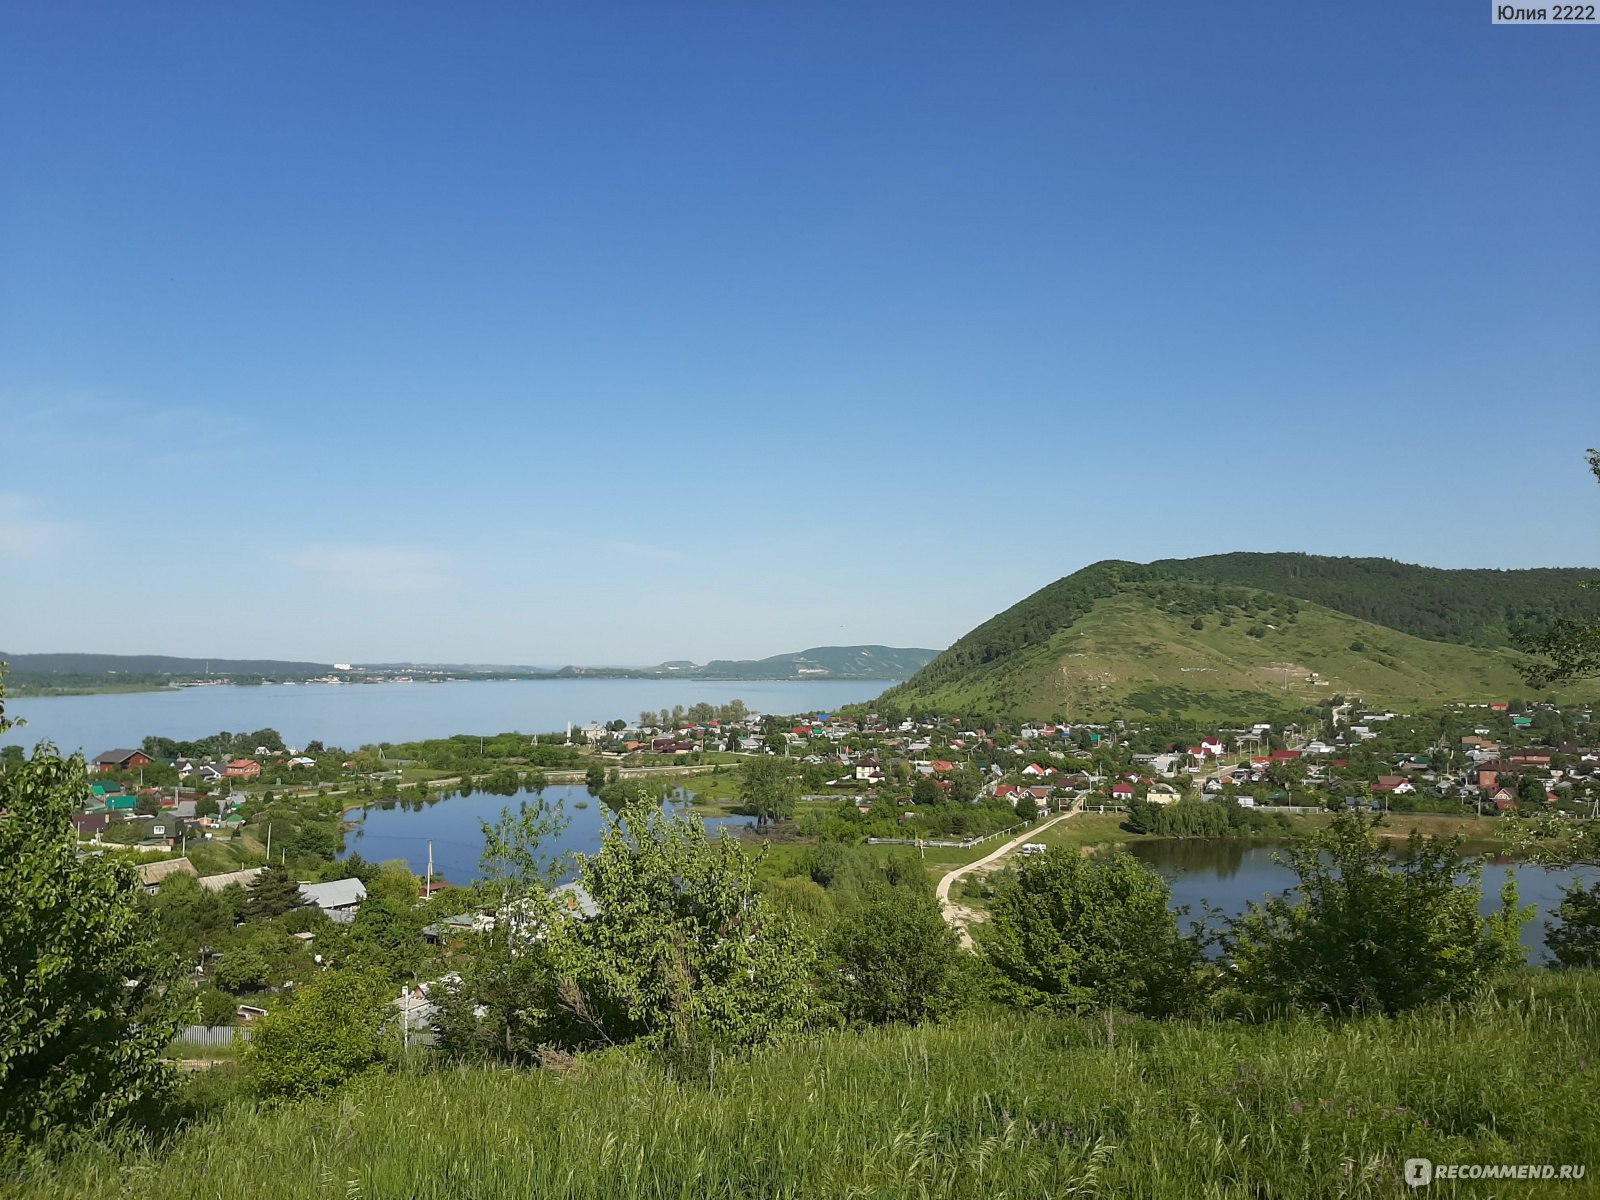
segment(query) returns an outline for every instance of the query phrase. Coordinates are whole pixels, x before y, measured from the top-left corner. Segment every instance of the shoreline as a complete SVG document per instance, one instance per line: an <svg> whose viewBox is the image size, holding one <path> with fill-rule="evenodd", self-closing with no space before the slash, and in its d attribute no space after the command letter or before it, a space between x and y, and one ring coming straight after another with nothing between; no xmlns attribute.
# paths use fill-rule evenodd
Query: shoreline
<svg viewBox="0 0 1600 1200"><path fill-rule="evenodd" d="M617 682L622 681L655 682L782 684L837 683L883 683L887 687L904 681L897 678L847 675L775 677L605 674L585 672L571 675L500 675L432 679L282 680L175 683L112 683L50 686L7 678L6 695L12 700L191 691L201 688L252 688L294 686L324 686L357 687L392 685L519 682Z"/></svg>

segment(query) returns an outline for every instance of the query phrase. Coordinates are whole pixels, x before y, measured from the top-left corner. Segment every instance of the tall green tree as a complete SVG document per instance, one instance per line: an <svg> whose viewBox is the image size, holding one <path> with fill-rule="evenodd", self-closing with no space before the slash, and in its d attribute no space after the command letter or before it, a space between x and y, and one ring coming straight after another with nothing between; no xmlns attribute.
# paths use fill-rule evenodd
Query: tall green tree
<svg viewBox="0 0 1600 1200"><path fill-rule="evenodd" d="M305 905L306 901L300 890L300 885L286 867L280 864L268 864L246 890L240 916L248 922L273 919Z"/></svg>
<svg viewBox="0 0 1600 1200"><path fill-rule="evenodd" d="M795 764L788 759L772 756L758 756L748 760L740 767L740 799L744 810L757 817L759 825L792 817L800 793L800 774Z"/></svg>
<svg viewBox="0 0 1600 1200"><path fill-rule="evenodd" d="M1343 1015L1399 1012L1433 1001L1458 999L1524 960L1517 935L1533 910L1519 908L1514 876L1502 892L1500 912L1486 921L1478 915L1481 871L1463 862L1457 840L1424 839L1414 831L1404 856L1397 862L1375 834L1381 819L1345 812L1286 855L1299 881L1294 894L1271 897L1233 921L1221 939L1243 999L1255 1011L1301 1010Z"/></svg>
<svg viewBox="0 0 1600 1200"><path fill-rule="evenodd" d="M1119 1008L1152 1015L1176 1014L1195 1000L1199 947L1179 934L1166 883L1144 864L1125 854L1082 855L1060 848L1022 862L1014 879L999 888L992 904L992 921L979 942L979 950L997 972L1002 996L1020 1007L1060 1013Z"/></svg>
<svg viewBox="0 0 1600 1200"><path fill-rule="evenodd" d="M162 1093L170 1079L161 1059L179 1020L152 923L141 918L133 868L94 856L80 857L70 818L75 804L89 794L82 757L64 759L42 744L27 761L0 775L0 1098L0 1139L28 1139L117 1119ZM0 687L0 733L8 728Z"/></svg>

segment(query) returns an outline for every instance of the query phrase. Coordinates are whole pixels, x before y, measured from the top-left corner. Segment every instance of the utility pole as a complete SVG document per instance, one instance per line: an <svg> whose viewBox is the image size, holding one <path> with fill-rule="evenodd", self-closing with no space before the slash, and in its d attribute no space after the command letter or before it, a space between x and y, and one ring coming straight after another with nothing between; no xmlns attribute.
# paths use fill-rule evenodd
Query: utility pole
<svg viewBox="0 0 1600 1200"><path fill-rule="evenodd" d="M431 838L428 842L428 857L424 899L431 899L431 883L433 871L433 848Z"/></svg>
<svg viewBox="0 0 1600 1200"><path fill-rule="evenodd" d="M272 824L269 822L267 833L266 848L266 860L270 866L270 853L272 830Z"/></svg>

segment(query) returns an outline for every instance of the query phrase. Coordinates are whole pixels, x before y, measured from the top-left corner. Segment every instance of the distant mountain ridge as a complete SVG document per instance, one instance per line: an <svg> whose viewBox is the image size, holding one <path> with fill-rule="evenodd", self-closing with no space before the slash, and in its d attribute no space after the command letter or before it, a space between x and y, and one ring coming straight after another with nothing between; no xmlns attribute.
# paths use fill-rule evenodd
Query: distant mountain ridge
<svg viewBox="0 0 1600 1200"><path fill-rule="evenodd" d="M701 666L683 659L646 668L565 667L559 674L569 677L685 678L735 680L857 679L903 680L916 673L936 657L938 650L866 645L817 647L757 660L714 660Z"/></svg>
<svg viewBox="0 0 1600 1200"><path fill-rule="evenodd" d="M1529 692L1518 672L1523 658L1510 648L1518 632L1559 619L1600 619L1600 590L1578 586L1600 578L1600 568L1556 568L1525 571L1443 570L1379 559L1333 558L1313 555L1240 553L1142 564L1108 559L1053 582L977 627L884 698L898 704L1008 716L1188 715L1246 710L1269 702L1293 708L1337 692L1362 695L1369 703L1422 704L1488 699Z"/></svg>
<svg viewBox="0 0 1600 1200"><path fill-rule="evenodd" d="M81 676L119 674L189 678L199 676L239 676L305 677L325 674L332 670L332 664L299 661L177 657L173 656L70 653L11 654L0 651L0 662L8 663L8 673L14 676L62 675Z"/></svg>
<svg viewBox="0 0 1600 1200"><path fill-rule="evenodd" d="M608 677L613 678L683 678L736 680L855 679L901 680L913 675L936 656L936 650L867 645L819 647L757 660L715 660L702 666L685 660L644 667L547 667L397 662L356 664L350 677L393 674L412 671L449 674L457 677L532 678ZM335 671L335 664L295 661L72 653L0 654L0 663L8 663L7 676L17 688L93 687L130 685L161 686L170 681L211 679L223 681L298 680L327 676Z"/></svg>
<svg viewBox="0 0 1600 1200"><path fill-rule="evenodd" d="M694 672L701 678L731 677L742 678L829 678L904 679L920 670L937 655L938 651L920 648L899 648L876 645L838 647L815 647L795 653L778 655L759 660L714 660Z"/></svg>

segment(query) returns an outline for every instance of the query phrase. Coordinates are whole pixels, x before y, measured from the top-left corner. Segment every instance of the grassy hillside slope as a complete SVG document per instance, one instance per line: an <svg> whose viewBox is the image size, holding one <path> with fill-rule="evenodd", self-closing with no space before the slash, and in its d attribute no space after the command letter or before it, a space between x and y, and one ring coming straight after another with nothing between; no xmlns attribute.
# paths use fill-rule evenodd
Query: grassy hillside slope
<svg viewBox="0 0 1600 1200"><path fill-rule="evenodd" d="M901 706L1019 717L1084 719L1159 714L1242 718L1343 693L1376 704L1411 706L1455 700L1492 700L1529 692L1517 669L1522 659L1506 645L1515 630L1562 617L1600 615L1600 590L1578 586L1593 571L1438 571L1380 560L1328 559L1309 555L1240 555L1142 565L1109 559L1052 583L974 629L887 697ZM1336 600L1332 606L1248 584L1256 577ZM1593 695L1581 688L1554 697Z"/></svg>
<svg viewBox="0 0 1600 1200"><path fill-rule="evenodd" d="M1529 974L1462 1008L1333 1024L1305 1019L1261 1026L1139 1023L1120 1026L1109 1046L1103 1021L974 1015L947 1026L834 1034L718 1063L713 1079L675 1079L658 1064L608 1054L578 1060L571 1071L458 1070L371 1080L338 1100L262 1112L243 1099L225 1103L157 1152L135 1144L116 1151L85 1141L9 1189L20 1200L111 1198L298 1200L327 1197L510 1200L528 1197L631 1198L1136 1196L1154 1200L1197 1197L1390 1197L1404 1195L1403 1162L1418 1155L1442 1162L1600 1164L1600 1111L1591 1101L1600 1082L1600 978L1590 972ZM1533 1184L1541 1197L1593 1195L1590 1182Z"/></svg>
<svg viewBox="0 0 1600 1200"><path fill-rule="evenodd" d="M975 712L1042 718L1101 719L1116 716L1250 717L1275 708L1289 712L1338 694L1362 696L1369 703L1416 707L1461 700L1487 701L1526 693L1514 652L1427 641L1313 605L1301 605L1296 613L1275 618L1270 611L1253 620L1235 614L1228 625L1215 613L1197 618L1173 613L1139 593L1097 600L1090 612L1040 645L925 692L907 692L938 711Z"/></svg>

